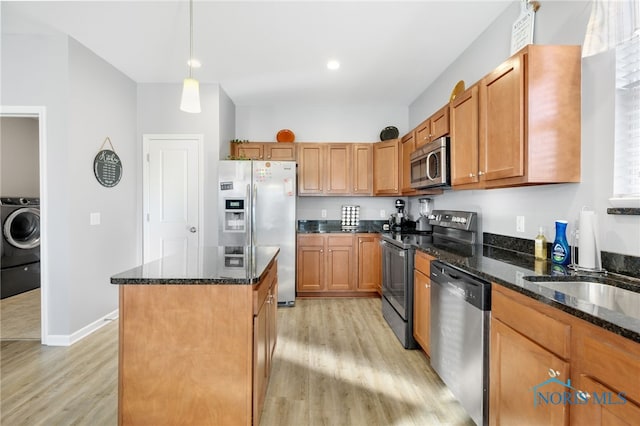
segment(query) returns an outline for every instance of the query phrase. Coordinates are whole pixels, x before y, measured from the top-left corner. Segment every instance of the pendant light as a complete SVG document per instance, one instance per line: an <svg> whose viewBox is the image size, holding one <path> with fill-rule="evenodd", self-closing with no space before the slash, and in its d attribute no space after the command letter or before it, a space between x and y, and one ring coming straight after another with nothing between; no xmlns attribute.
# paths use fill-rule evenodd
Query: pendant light
<svg viewBox="0 0 640 426"><path fill-rule="evenodd" d="M185 112L192 113L201 113L199 90L199 81L192 77L192 69L194 61L193 54L193 0L189 0L190 28L190 48L188 65L189 69L189 76L183 80L183 88L180 109Z"/></svg>

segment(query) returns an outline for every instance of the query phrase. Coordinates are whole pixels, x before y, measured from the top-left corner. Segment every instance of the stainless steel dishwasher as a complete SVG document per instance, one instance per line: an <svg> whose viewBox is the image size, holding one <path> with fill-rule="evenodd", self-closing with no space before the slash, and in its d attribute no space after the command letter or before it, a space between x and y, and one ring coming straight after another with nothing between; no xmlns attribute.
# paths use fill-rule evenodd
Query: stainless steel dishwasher
<svg viewBox="0 0 640 426"><path fill-rule="evenodd" d="M431 365L477 425L488 425L489 391L489 341L491 296L491 284L440 261L431 261L431 310L430 325Z"/></svg>

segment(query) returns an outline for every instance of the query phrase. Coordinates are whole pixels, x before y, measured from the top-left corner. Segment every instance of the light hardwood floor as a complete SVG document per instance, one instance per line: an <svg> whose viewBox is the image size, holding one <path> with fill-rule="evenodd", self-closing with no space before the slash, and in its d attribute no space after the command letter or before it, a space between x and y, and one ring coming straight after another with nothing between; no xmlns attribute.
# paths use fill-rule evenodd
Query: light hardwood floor
<svg viewBox="0 0 640 426"><path fill-rule="evenodd" d="M36 289L0 300L0 336L1 340L30 339L40 340L41 336L41 305L40 300L41 294L40 289Z"/></svg>
<svg viewBox="0 0 640 426"><path fill-rule="evenodd" d="M421 351L405 351L381 317L379 299L298 299L295 308L278 309L278 340L271 378L260 426L344 425L348 426L403 425L473 425L471 420L428 365L428 360ZM1 346L1 399L0 425L115 425L117 421L117 320L70 347L46 347L32 341L2 341Z"/></svg>

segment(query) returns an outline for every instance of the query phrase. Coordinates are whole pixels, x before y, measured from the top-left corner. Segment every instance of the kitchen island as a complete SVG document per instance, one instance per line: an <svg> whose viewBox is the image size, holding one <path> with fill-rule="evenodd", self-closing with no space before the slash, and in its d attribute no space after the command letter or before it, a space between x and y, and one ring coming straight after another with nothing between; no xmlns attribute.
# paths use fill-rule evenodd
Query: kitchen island
<svg viewBox="0 0 640 426"><path fill-rule="evenodd" d="M277 257L279 249L275 247L204 247L151 262L113 276L110 283L120 286L118 425L142 424L165 425L187 424L210 425L258 425L264 399L276 337L277 281Z"/></svg>

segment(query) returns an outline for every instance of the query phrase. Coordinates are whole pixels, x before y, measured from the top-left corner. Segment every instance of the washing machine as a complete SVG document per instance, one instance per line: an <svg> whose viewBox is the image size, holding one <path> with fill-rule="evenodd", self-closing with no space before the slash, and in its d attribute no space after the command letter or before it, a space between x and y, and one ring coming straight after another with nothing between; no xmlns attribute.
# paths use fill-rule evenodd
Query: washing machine
<svg viewBox="0 0 640 426"><path fill-rule="evenodd" d="M40 207L39 198L19 197L0 197L0 213L2 232L2 241L0 261L1 272L0 283L0 298L5 298L40 287Z"/></svg>

